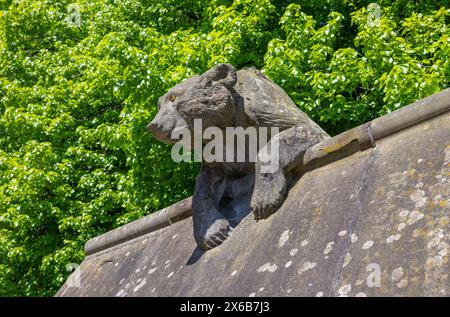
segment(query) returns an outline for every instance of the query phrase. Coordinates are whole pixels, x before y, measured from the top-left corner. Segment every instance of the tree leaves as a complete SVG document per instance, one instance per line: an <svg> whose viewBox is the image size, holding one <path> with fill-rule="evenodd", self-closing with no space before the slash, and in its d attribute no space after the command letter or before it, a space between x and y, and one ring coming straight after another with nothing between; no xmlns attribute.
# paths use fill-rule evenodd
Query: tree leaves
<svg viewBox="0 0 450 317"><path fill-rule="evenodd" d="M376 23L369 23L372 19L370 10L364 6L357 9L352 2L347 2L347 11L329 13L327 20L323 20L323 14L316 12L320 27L313 16L308 16L297 3L289 5L280 21L280 25L286 36L270 40L265 59L264 71L285 89L300 107L332 134L338 133L444 89L449 86L448 65L448 37L450 33L445 23L450 11L444 7L444 3L436 3L434 8L427 6L415 6L409 16L401 19L398 14L401 9L397 2L384 1L380 7L380 16ZM346 6L339 1L327 1L333 7ZM347 32L356 26L353 35ZM350 44L350 47L342 47L341 44ZM408 3L408 11L413 9Z"/></svg>
<svg viewBox="0 0 450 317"><path fill-rule="evenodd" d="M171 204L191 194L199 166L195 164L175 164L170 157L170 147L154 139L144 128L156 112L157 98L181 80L203 72L217 63L228 62L239 68L250 66L262 68L269 77L284 88L297 105L333 135L450 86L450 35L447 25L450 12L446 1L433 0L418 4L408 0L380 0L380 19L374 24L367 6L371 1L341 0L284 1L280 0L183 0L73 0L0 1L0 153L0 295L53 295L68 276L67 264L81 262L84 256L83 245L88 239ZM78 10L80 26L66 23L73 10Z"/></svg>

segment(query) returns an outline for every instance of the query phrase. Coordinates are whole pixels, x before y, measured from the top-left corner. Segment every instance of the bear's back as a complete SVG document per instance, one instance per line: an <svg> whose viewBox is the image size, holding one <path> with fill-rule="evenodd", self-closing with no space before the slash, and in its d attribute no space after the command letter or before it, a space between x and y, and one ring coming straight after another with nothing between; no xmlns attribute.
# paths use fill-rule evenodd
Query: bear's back
<svg viewBox="0 0 450 317"><path fill-rule="evenodd" d="M251 121L256 123L258 127L278 127L283 130L299 124L310 126L319 133L326 133L303 112L299 109L283 89L274 83L258 70L253 68L245 68L237 71L237 82L234 88L241 97L244 103L244 110L246 115Z"/></svg>

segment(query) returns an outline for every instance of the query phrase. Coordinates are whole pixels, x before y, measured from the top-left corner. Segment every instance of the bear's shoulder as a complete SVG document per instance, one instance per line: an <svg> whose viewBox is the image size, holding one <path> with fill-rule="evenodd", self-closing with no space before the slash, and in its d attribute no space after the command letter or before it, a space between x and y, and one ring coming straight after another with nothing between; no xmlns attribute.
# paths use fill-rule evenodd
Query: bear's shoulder
<svg viewBox="0 0 450 317"><path fill-rule="evenodd" d="M311 124L309 117L299 109L283 89L272 81L259 70L252 68L243 68L237 72L237 81L235 85L235 90L241 97L244 104L244 110L245 114L251 121L256 122L258 126L278 126L282 131L297 124Z"/></svg>

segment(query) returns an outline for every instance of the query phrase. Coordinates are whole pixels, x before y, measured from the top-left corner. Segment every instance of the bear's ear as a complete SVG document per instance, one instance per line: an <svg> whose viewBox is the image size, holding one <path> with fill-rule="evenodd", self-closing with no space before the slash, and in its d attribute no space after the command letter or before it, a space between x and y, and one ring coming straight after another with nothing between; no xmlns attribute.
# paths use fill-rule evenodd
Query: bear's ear
<svg viewBox="0 0 450 317"><path fill-rule="evenodd" d="M236 83L237 79L237 75L235 70L233 66L229 64L220 64L215 66L203 74L202 77L206 78L212 81L221 83L222 84L228 88L232 88Z"/></svg>

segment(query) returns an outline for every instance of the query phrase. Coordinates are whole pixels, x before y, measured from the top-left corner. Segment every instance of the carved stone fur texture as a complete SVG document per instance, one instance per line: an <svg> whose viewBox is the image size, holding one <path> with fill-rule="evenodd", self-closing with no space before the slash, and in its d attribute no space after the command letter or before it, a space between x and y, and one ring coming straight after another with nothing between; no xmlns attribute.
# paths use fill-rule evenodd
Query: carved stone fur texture
<svg viewBox="0 0 450 317"><path fill-rule="evenodd" d="M174 143L179 140L171 138L173 130L187 128L193 134L194 119L202 119L203 132L207 127L217 127L224 131L228 127L254 127L258 130L262 127L278 127L280 132L278 136L279 160L278 169L270 174L262 172L259 154L255 162L250 160L242 162L202 162L201 170L197 178L192 201L194 236L198 246L205 250L218 246L228 237L234 227L252 210L256 220L265 219L279 209L284 200L291 182L293 169L301 165L305 151L311 146L328 138L328 134L324 131L294 104L287 94L261 72L253 68L247 68L236 71L230 64L219 64L201 75L190 78L177 85L159 99L158 104L159 112L146 128L158 139L167 143ZM268 145L275 139L273 135Z"/></svg>

